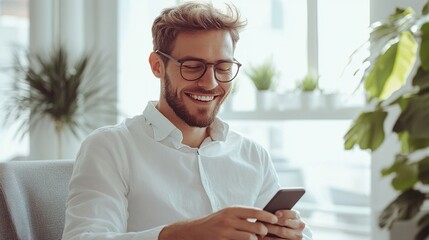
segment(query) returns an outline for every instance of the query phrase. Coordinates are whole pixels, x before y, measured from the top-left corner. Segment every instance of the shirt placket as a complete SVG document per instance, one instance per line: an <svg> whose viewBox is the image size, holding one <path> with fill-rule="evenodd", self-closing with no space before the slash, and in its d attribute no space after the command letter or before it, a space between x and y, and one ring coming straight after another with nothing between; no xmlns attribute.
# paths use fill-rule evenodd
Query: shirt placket
<svg viewBox="0 0 429 240"><path fill-rule="evenodd" d="M201 182L210 202L213 212L214 212L220 209L219 203L217 200L217 198L213 188L211 185L210 180L207 173L205 168L204 167L204 158L202 154L201 155L201 150L197 150L196 154L197 154L198 165L199 169Z"/></svg>

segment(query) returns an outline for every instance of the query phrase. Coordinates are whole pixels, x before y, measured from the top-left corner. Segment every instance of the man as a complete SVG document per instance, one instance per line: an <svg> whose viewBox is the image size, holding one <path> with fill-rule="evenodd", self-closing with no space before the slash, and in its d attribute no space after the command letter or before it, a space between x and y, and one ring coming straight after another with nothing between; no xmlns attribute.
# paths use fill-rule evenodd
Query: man
<svg viewBox="0 0 429 240"><path fill-rule="evenodd" d="M63 239L157 239L161 240L174 239L182 240L189 239L273 239L266 236L269 232L287 240L311 239L311 234L295 210L282 210L274 214L261 210L279 188L278 179L267 152L259 145L228 129L228 125L215 116L231 89L231 82L236 76L241 65L234 58L234 51L239 38L238 31L245 25L235 8L230 6L225 14L205 3L186 3L176 7L164 10L154 22L152 29L154 50L150 55L149 60L153 74L162 82L159 102L149 102L142 115L129 119L118 125L101 128L93 133L83 142L76 161L70 185Z"/></svg>

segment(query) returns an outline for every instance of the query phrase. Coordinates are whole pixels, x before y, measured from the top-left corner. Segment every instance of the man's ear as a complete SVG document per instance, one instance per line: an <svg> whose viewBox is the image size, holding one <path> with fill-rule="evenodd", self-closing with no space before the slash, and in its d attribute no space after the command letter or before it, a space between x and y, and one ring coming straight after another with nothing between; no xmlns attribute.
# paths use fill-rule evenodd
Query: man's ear
<svg viewBox="0 0 429 240"><path fill-rule="evenodd" d="M162 57L157 54L158 53L152 52L149 57L149 62L153 73L157 78L161 78L161 77L164 73L164 64L161 58Z"/></svg>

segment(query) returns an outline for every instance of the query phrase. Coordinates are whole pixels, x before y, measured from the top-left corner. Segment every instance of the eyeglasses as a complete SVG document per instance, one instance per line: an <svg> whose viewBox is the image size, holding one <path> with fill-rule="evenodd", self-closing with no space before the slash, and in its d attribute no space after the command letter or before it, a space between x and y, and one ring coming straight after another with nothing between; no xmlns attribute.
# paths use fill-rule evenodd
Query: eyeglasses
<svg viewBox="0 0 429 240"><path fill-rule="evenodd" d="M195 81L201 78L206 72L208 68L208 65L213 65L215 79L219 82L223 82L223 83L232 81L237 75L241 66L241 64L237 61L219 61L215 63L208 63L202 60L198 59L177 59L161 51L157 50L155 52L163 56L180 64L180 73L183 79L190 81Z"/></svg>

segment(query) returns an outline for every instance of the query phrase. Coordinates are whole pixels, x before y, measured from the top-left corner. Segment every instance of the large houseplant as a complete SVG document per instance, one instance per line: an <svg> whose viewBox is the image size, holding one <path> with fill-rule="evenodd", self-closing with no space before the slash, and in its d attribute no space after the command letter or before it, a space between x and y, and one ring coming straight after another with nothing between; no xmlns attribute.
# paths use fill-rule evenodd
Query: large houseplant
<svg viewBox="0 0 429 240"><path fill-rule="evenodd" d="M429 183L429 156L428 152L429 142L429 1L424 7L421 15L415 13L412 8L404 9L398 9L385 22L378 22L373 25L370 35L371 57L366 60L368 67L363 75L362 82L368 97L368 106L372 106L373 108L360 114L344 137L346 149L351 149L355 146L372 151L377 150L384 141L386 134L396 135L401 146L391 164L381 171L382 176L392 176L391 186L400 193L383 211L379 217L379 226L390 228L397 220L408 220L414 218L418 213L423 214L418 223L418 232L414 238L419 240L426 239L429 235L429 214L421 212L423 203L429 198L427 187ZM393 116L395 123L393 129L386 133L383 128L386 120ZM391 114L395 110L400 112L397 117Z"/></svg>
<svg viewBox="0 0 429 240"><path fill-rule="evenodd" d="M6 121L21 122L21 126L17 129L21 135L25 134L41 120L47 117L53 121L58 142L57 157L62 159L62 135L67 128L77 138L79 134L86 133L98 126L94 120L97 116L117 114L113 100L109 95L108 88L101 87L99 80L104 77L105 69L100 58L94 55L86 54L82 56L74 63L70 61L68 52L61 48L53 50L47 58L40 54L19 54L15 54L15 63L13 69L13 83L11 88L7 93L9 97L5 105L5 109L8 114Z"/></svg>

